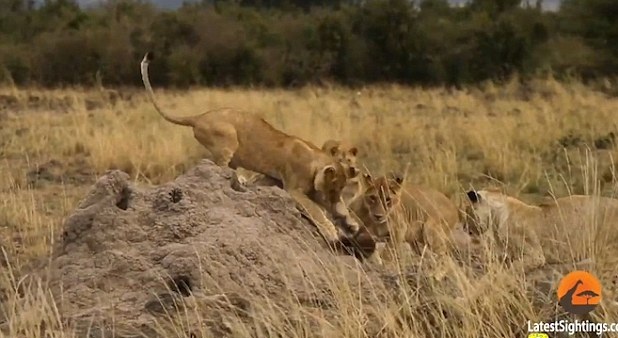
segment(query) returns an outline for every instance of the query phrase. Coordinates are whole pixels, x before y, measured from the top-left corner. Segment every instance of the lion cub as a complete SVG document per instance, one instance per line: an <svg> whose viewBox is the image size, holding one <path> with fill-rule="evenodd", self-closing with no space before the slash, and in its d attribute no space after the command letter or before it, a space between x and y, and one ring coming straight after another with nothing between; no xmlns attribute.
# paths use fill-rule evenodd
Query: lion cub
<svg viewBox="0 0 618 338"><path fill-rule="evenodd" d="M507 262L518 268L528 271L541 267L546 263L558 264L578 261L586 258L596 250L602 250L604 241L611 241L607 234L614 233L612 229L618 221L618 199L586 195L574 195L560 198L537 206L527 204L520 200L497 191L487 189L467 192L468 205L463 222L465 229L473 236L491 241L498 255L507 258Z"/></svg>
<svg viewBox="0 0 618 338"><path fill-rule="evenodd" d="M360 172L357 162L358 158L358 151L357 147L347 142L334 140L331 139L324 142L322 149L345 166L350 172L350 178L343 191L342 194L343 199L347 206L355 196L359 194L361 189Z"/></svg>
<svg viewBox="0 0 618 338"><path fill-rule="evenodd" d="M348 230L356 234L360 224L351 216L341 197L342 191L348 181L348 173L341 164L319 148L309 142L287 134L274 128L263 119L255 115L232 109L216 109L199 115L183 117L173 117L164 112L157 103L148 76L148 66L153 54L147 52L141 63L142 79L151 101L157 111L164 119L175 124L192 127L196 139L208 150L210 159L220 166L228 166L233 169L240 167L259 173L281 182L284 188L317 225L327 240L334 244L339 241L340 236L336 228L322 210L329 212L337 223L341 223Z"/></svg>
<svg viewBox="0 0 618 338"><path fill-rule="evenodd" d="M418 252L426 244L434 253L442 253L450 243L450 234L459 222L459 210L450 199L440 192L433 189L418 186L408 183L404 183L404 179L395 175L374 178L368 174L363 174L362 192L350 202L350 209L361 219L367 231L379 239L387 239L387 245L394 245L405 242Z"/></svg>
<svg viewBox="0 0 618 338"><path fill-rule="evenodd" d="M357 168L357 162L358 148L349 143L344 141L339 141L330 139L330 140L325 141L322 147L322 150L328 153L332 156L348 166L353 168Z"/></svg>

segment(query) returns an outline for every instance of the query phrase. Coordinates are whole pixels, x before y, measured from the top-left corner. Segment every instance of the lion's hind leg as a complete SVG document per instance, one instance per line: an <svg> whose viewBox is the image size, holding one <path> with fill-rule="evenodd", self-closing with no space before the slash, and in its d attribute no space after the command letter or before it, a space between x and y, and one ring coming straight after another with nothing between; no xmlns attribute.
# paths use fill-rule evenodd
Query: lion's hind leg
<svg viewBox="0 0 618 338"><path fill-rule="evenodd" d="M221 123L205 127L196 126L194 129L194 137L208 150L210 159L218 165L225 167L233 167L235 170L235 165L230 165L235 153L239 147L239 143L235 127L233 125L225 123Z"/></svg>
<svg viewBox="0 0 618 338"><path fill-rule="evenodd" d="M238 163L234 163L234 157L239 147L239 143L236 130L233 125L223 123L210 126L207 128L195 128L194 133L195 137L204 147L208 149L209 155L209 159L219 166L224 167L228 167L234 169L235 171L231 179L231 186L234 190L242 192L247 191L247 183L248 179L243 175L237 171L238 167Z"/></svg>

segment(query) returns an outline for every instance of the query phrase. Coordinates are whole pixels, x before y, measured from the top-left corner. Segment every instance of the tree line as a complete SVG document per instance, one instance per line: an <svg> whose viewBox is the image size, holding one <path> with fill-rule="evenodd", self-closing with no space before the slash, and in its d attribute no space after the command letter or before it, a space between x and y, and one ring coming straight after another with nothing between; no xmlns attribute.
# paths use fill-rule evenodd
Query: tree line
<svg viewBox="0 0 618 338"><path fill-rule="evenodd" d="M443 85L456 86L488 80L500 81L517 74L522 79L549 74L557 77L576 76L585 80L615 76L618 71L618 0L564 0L558 12L549 12L541 10L541 1L499 0L473 0L464 6L454 7L444 0L204 0L199 3L186 3L177 10L161 10L146 1L134 0L110 0L94 8L81 8L72 0L46 0L41 5L29 0L0 0L0 81L24 85L60 86L65 85L141 85L138 65L145 51L153 51L156 58L152 65L152 78L157 85L181 87L193 85L225 86L230 85L291 86L325 82L333 82L349 85L390 82L418 85Z"/></svg>

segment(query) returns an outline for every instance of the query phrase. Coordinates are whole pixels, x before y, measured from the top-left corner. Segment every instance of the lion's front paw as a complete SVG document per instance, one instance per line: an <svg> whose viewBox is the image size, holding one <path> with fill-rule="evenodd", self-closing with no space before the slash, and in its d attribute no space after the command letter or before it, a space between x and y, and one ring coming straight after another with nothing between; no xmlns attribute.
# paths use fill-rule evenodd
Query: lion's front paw
<svg viewBox="0 0 618 338"><path fill-rule="evenodd" d="M235 172L234 172L231 178L231 188L237 191L242 192L246 192L247 190L247 179L243 176L237 174L239 173Z"/></svg>
<svg viewBox="0 0 618 338"><path fill-rule="evenodd" d="M379 254L376 252L377 244L373 237L367 232L363 232L358 234L357 236L341 236L339 239L339 244L347 253L352 255L361 261L369 259Z"/></svg>
<svg viewBox="0 0 618 338"><path fill-rule="evenodd" d="M352 222L347 222L347 227L352 234L355 234L359 232L360 228L359 224L354 221Z"/></svg>
<svg viewBox="0 0 618 338"><path fill-rule="evenodd" d="M384 263L382 259L379 254L375 253L373 254L368 257L367 261L379 266L384 266Z"/></svg>
<svg viewBox="0 0 618 338"><path fill-rule="evenodd" d="M355 220L351 217L346 217L348 218L343 218L338 222L339 228L340 228L344 231L346 236L352 236L356 235L359 231L360 230L360 226L356 220Z"/></svg>

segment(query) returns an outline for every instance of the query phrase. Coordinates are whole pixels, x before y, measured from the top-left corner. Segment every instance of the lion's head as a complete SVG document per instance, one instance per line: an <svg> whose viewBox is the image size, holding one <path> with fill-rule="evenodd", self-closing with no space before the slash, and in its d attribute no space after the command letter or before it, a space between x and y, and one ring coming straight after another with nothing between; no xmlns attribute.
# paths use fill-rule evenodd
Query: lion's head
<svg viewBox="0 0 618 338"><path fill-rule="evenodd" d="M325 201L332 205L334 205L340 202L343 189L347 184L349 179L346 170L342 164L334 160L332 163L326 165L318 170L314 178L314 190L320 194Z"/></svg>
<svg viewBox="0 0 618 338"><path fill-rule="evenodd" d="M362 174L364 190L360 197L363 207L366 211L367 215L372 226L372 232L379 237L383 237L388 235L388 228L387 224L388 218L400 200L403 177L396 175L391 175L374 178L369 174Z"/></svg>
<svg viewBox="0 0 618 338"><path fill-rule="evenodd" d="M484 233L493 225L500 225L508 215L508 197L500 192L491 190L471 190L466 193L468 202L465 208L465 212L463 222L465 228L470 235L479 235Z"/></svg>
<svg viewBox="0 0 618 338"><path fill-rule="evenodd" d="M343 143L343 142L332 140L328 140L322 145L322 150L341 163L345 167L349 179L354 180L358 179L360 172L357 165L357 158L358 152L357 147Z"/></svg>

